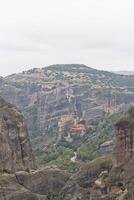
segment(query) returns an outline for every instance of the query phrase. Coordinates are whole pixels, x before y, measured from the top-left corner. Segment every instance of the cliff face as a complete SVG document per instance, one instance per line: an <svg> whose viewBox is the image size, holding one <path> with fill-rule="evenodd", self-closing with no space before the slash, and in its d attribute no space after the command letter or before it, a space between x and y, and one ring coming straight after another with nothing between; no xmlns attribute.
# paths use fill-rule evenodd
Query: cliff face
<svg viewBox="0 0 134 200"><path fill-rule="evenodd" d="M19 170L23 170L35 168L34 158L33 155L31 145L28 134L24 119L22 115L19 110L10 104L6 103L1 97L0 99L0 171L14 172Z"/></svg>
<svg viewBox="0 0 134 200"><path fill-rule="evenodd" d="M114 170L119 174L119 178L122 182L124 186L126 194L124 195L124 199L126 200L131 199L129 200L134 199L134 107L132 107L125 115L123 119L116 124L116 130L117 142L115 152L115 156L116 160L115 169L114 167L113 172L114 174Z"/></svg>
<svg viewBox="0 0 134 200"><path fill-rule="evenodd" d="M65 184L69 177L65 172L53 167L49 167L41 170L36 168L36 164L35 163L30 141L24 119L22 114L17 108L10 104L6 102L0 96L0 200L45 200L48 194L55 192L58 193Z"/></svg>
<svg viewBox="0 0 134 200"><path fill-rule="evenodd" d="M132 77L117 75L112 73L101 71L96 70L88 67L84 65L56 65L38 69L33 69L19 74L15 74L7 77L1 80L0 85L0 93L4 98L18 107L23 111L25 117L28 121L29 132L34 135L43 134L51 127L58 127L58 121L62 115L70 114L71 113L75 114L82 119L89 120L93 118L102 117L104 113L113 112L128 106L130 103L134 103L134 76L130 76Z"/></svg>
<svg viewBox="0 0 134 200"><path fill-rule="evenodd" d="M123 164L125 163L128 158L128 160L132 158L133 158L134 154L134 123L133 125L134 117L134 108L131 108L124 118L116 124L116 134L117 142L115 151L116 163L118 165Z"/></svg>
<svg viewBox="0 0 134 200"><path fill-rule="evenodd" d="M106 178L104 182L104 179L98 188L98 185L94 185L92 193L92 199L96 200L100 199L113 200L130 200L134 199L134 186L133 188L134 182L134 107L132 107L116 125L116 146L114 152L114 157L115 159L113 167L107 178Z"/></svg>

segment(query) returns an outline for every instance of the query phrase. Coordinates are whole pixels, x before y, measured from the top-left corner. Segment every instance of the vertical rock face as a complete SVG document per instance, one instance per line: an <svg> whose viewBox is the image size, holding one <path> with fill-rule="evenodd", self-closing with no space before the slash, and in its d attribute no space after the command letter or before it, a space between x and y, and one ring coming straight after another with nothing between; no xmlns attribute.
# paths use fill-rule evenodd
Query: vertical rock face
<svg viewBox="0 0 134 200"><path fill-rule="evenodd" d="M134 107L132 107L126 114L123 119L122 119L116 124L117 132L116 130L117 139L117 143L115 151L116 155L115 154L116 159L116 163L117 165L113 171L117 172L119 179L123 184L126 189L126 193L122 199L128 200L129 199L134 199ZM116 178L116 174L114 174L115 176Z"/></svg>
<svg viewBox="0 0 134 200"><path fill-rule="evenodd" d="M105 187L106 191L105 191L104 195L102 189L102 183L100 188L94 187L95 189L95 195L98 188L99 194L96 198L91 198L94 200L98 200L102 199L109 200L133 200L134 198L134 107L132 107L116 125L116 146L114 152L115 163L109 175L107 180L103 181L104 184L105 182Z"/></svg>
<svg viewBox="0 0 134 200"><path fill-rule="evenodd" d="M25 124L24 119L22 115L19 110L10 104L6 103L0 96L0 171L17 172L15 171L24 170L35 168L34 158L33 155L31 145L28 134L26 125Z"/></svg>
<svg viewBox="0 0 134 200"><path fill-rule="evenodd" d="M35 170L29 170L36 168L32 151L31 145L28 134L26 125L25 124L23 116L19 110L12 105L6 102L0 97L0 200L45 200L46 196L53 192L58 193L68 180L69 175L62 171L55 168L47 168L40 170L39 169Z"/></svg>
<svg viewBox="0 0 134 200"><path fill-rule="evenodd" d="M132 157L133 156L134 144L134 129L130 121L125 119L116 124L116 134L117 142L115 152L115 154L117 165L122 164L128 159Z"/></svg>

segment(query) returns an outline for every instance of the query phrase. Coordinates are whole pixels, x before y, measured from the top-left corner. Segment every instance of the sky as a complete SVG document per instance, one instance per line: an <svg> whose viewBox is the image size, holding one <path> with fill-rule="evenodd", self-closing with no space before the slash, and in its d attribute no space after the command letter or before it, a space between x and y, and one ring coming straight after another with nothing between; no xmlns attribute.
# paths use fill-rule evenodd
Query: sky
<svg viewBox="0 0 134 200"><path fill-rule="evenodd" d="M85 64L91 67L110 71L127 70L134 70L134 0L0 0L0 76L3 76L29 69L35 67L44 67L51 64L73 64L71 63Z"/></svg>

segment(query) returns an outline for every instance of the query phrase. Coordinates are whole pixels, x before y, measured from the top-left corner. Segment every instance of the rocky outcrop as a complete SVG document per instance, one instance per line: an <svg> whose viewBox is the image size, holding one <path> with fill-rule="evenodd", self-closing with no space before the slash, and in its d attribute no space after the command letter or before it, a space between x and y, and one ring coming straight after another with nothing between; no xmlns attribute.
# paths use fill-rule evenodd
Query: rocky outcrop
<svg viewBox="0 0 134 200"><path fill-rule="evenodd" d="M82 167L80 171L71 177L61 192L61 196L63 200L69 200L86 199L90 199L91 195L92 188L96 179L96 177L98 177L102 171L106 171L109 173L112 167L112 161L111 157L103 157L98 159L97 159L88 164L84 164L86 165Z"/></svg>
<svg viewBox="0 0 134 200"><path fill-rule="evenodd" d="M16 178L19 184L23 186L34 193L42 195L48 195L51 193L59 193L62 187L65 186L66 183L69 178L69 175L63 171L60 170L54 167L46 167L46 168L29 173L25 172L19 172L15 173Z"/></svg>
<svg viewBox="0 0 134 200"><path fill-rule="evenodd" d="M45 196L38 195L33 193L18 183L14 175L8 175L10 174L6 175L8 174L4 175L0 175L0 200L44 200L45 198Z"/></svg>
<svg viewBox="0 0 134 200"><path fill-rule="evenodd" d="M0 200L47 200L47 196L54 193L58 194L60 192L61 188L65 186L66 183L69 178L69 175L65 173L65 172L55 168L46 168L41 170L37 170L29 173L25 171L16 172L15 174L4 174L0 175Z"/></svg>
<svg viewBox="0 0 134 200"><path fill-rule="evenodd" d="M19 110L10 104L5 102L1 97L0 100L0 171L14 172L20 170L28 170L33 169L37 166L35 166L34 158L31 145L28 134L24 119L22 115Z"/></svg>
<svg viewBox="0 0 134 200"><path fill-rule="evenodd" d="M115 152L116 162L117 165L120 165L124 163L128 160L132 158L133 158L134 154L134 107L133 107L126 113L125 117L116 124L116 136L117 140Z"/></svg>
<svg viewBox="0 0 134 200"><path fill-rule="evenodd" d="M114 155L115 161L112 169L107 178L101 183L99 187L97 186L99 185L94 185L92 192L92 199L95 200L105 199L106 200L133 200L134 198L134 186L133 188L134 180L134 168L133 170L134 164L134 107L132 107L125 115L116 125L116 146L114 151ZM104 187L105 188L105 192L103 192Z"/></svg>
<svg viewBox="0 0 134 200"><path fill-rule="evenodd" d="M48 194L54 193L58 193L68 180L69 176L66 172L60 170L54 167L50 167L43 169L37 169L36 166L33 154L29 137L23 116L17 108L10 104L0 97L0 200L45 200Z"/></svg>
<svg viewBox="0 0 134 200"><path fill-rule="evenodd" d="M133 106L115 126L116 138L116 143L115 148L113 153L113 157L109 158L107 157L103 157L99 159L93 161L86 166L86 168L82 168L79 172L70 178L66 185L62 190L61 195L63 200L76 200L77 198L82 199L87 198L94 200L134 200L134 186L133 188L134 182L134 108Z"/></svg>

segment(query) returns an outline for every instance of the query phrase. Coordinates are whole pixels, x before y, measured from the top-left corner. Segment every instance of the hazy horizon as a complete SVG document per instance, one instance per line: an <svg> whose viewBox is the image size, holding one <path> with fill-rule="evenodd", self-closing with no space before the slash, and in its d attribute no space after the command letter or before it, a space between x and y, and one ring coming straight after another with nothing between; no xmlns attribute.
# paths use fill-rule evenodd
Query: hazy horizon
<svg viewBox="0 0 134 200"><path fill-rule="evenodd" d="M116 1L117 0L110 1L104 0L100 1L96 0L37 0L25 0L21 1L13 0L6 0L1 2L0 11L0 57L1 55L0 64L0 75L5 76L11 74L20 72L35 67L43 67L52 64L60 64L65 63L69 64L76 63L82 63L90 67L102 70L113 71L134 71L134 55L133 57L134 49L134 3L132 0Z"/></svg>

